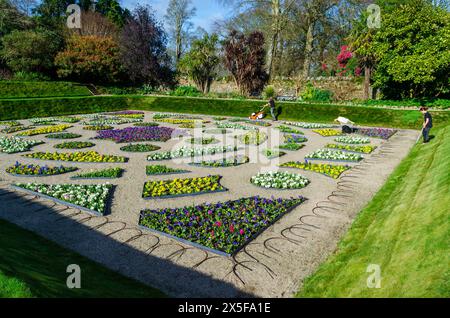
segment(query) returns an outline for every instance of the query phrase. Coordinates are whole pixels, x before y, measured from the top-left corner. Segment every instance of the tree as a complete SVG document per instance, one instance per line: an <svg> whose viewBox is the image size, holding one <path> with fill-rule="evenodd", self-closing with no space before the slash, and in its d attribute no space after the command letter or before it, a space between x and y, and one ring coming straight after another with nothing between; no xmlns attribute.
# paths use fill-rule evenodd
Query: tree
<svg viewBox="0 0 450 318"><path fill-rule="evenodd" d="M75 2L72 0L42 0L40 4L32 10L33 13L36 17L37 22L41 25L53 30L60 30L63 24L66 14L67 7Z"/></svg>
<svg viewBox="0 0 450 318"><path fill-rule="evenodd" d="M128 20L123 29L120 36L120 41L122 56L122 62L132 83L147 83L153 85L169 85L173 84L173 73L169 67L170 61L166 48L166 37L161 25L155 20L150 6L137 6L132 14L132 17Z"/></svg>
<svg viewBox="0 0 450 318"><path fill-rule="evenodd" d="M206 35L201 39L193 41L190 51L180 60L180 70L188 75L189 78L194 81L198 89L202 91L205 94L209 92L211 84L216 75L215 70L219 62L219 58L217 54L218 36L214 34L210 36Z"/></svg>
<svg viewBox="0 0 450 318"><path fill-rule="evenodd" d="M36 6L37 2L36 0L11 0L11 2L19 11L20 12L25 15L28 16L31 14L33 8Z"/></svg>
<svg viewBox="0 0 450 318"><path fill-rule="evenodd" d="M53 69L54 63L53 65L54 57L62 45L62 41L54 32L41 28L34 29L36 30L13 31L2 38L2 43L3 47L1 54L7 65L15 72L33 72L50 73Z"/></svg>
<svg viewBox="0 0 450 318"><path fill-rule="evenodd" d="M192 23L190 21L193 16L195 16L196 8L192 7L192 0L170 0L165 17L171 33L171 37L174 43L175 51L175 60L177 65L180 60L183 52L183 48L187 46L187 40L189 31L192 27Z"/></svg>
<svg viewBox="0 0 450 318"><path fill-rule="evenodd" d="M127 20L131 14L128 9L122 8L118 0L98 0L95 6L95 10L103 15L119 27L123 27Z"/></svg>
<svg viewBox="0 0 450 318"><path fill-rule="evenodd" d="M383 13L382 26L376 33L367 47L368 51L373 52L375 58L376 66L373 78L375 87L380 89L384 98L390 99L444 97L450 96L450 52L448 48L450 41L450 13L440 7L433 6L429 0L409 0L391 11Z"/></svg>
<svg viewBox="0 0 450 318"><path fill-rule="evenodd" d="M264 48L264 37L262 33L256 31L251 33L247 36L236 31L232 31L224 42L225 58L225 66L232 75L241 93L247 95L253 95L260 94L268 80L268 75L265 70L265 58L266 52Z"/></svg>
<svg viewBox="0 0 450 318"><path fill-rule="evenodd" d="M55 60L57 68L57 73L59 77L89 83L93 82L102 83L111 83L118 82L122 73L122 69L120 61L120 49L118 43L111 37L101 37L92 35L86 36L81 36L75 35L68 39L66 47L64 51L58 53Z"/></svg>
<svg viewBox="0 0 450 318"><path fill-rule="evenodd" d="M101 37L116 37L118 30L117 26L109 19L97 12L89 11L82 11L81 18L81 29L75 29L72 31L80 35L93 35Z"/></svg>

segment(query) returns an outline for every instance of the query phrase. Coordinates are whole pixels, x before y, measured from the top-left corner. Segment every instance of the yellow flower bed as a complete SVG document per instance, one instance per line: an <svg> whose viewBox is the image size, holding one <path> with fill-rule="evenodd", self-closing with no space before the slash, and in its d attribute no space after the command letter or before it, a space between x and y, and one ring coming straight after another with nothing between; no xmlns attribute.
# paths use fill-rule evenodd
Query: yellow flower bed
<svg viewBox="0 0 450 318"><path fill-rule="evenodd" d="M84 162L107 163L126 162L128 158L124 157L111 155L102 155L97 152L93 151L86 152L61 153L55 152L54 153L48 152L39 152L23 155L25 157L44 160L66 161L79 162Z"/></svg>
<svg viewBox="0 0 450 318"><path fill-rule="evenodd" d="M47 126L34 129L25 131L17 134L19 136L32 136L41 134L56 133L61 132L73 126L71 125L66 124L63 124L59 125Z"/></svg>
<svg viewBox="0 0 450 318"><path fill-rule="evenodd" d="M334 129L314 129L313 132L320 134L320 135L325 137L332 136L341 136L342 134L342 132L338 130Z"/></svg>

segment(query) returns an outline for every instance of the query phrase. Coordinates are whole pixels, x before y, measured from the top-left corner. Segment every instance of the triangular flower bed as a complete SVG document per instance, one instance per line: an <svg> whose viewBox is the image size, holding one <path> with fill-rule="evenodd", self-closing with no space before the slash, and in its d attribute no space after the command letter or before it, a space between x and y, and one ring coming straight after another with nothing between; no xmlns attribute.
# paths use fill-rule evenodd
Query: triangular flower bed
<svg viewBox="0 0 450 318"><path fill-rule="evenodd" d="M258 196L211 204L207 203L196 206L186 206L182 208L170 208L154 210L142 210L140 216L139 225L143 228L203 249L225 256L230 256L236 253L268 227L307 199L302 197L287 199L265 199Z"/></svg>
<svg viewBox="0 0 450 318"><path fill-rule="evenodd" d="M28 192L54 201L58 203L73 207L96 215L103 215L107 214L109 199L112 197L113 185L109 184L86 185L68 184L51 184L53 185L38 183L19 183L12 186L14 188L18 190Z"/></svg>

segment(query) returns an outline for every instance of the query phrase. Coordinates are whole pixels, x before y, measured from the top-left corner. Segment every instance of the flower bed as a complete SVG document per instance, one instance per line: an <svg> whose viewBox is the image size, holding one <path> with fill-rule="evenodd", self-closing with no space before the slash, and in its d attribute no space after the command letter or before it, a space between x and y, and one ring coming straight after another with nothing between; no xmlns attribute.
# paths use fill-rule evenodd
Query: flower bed
<svg viewBox="0 0 450 318"><path fill-rule="evenodd" d="M310 182L308 179L298 174L280 171L268 171L270 172L259 173L251 178L251 183L263 188L286 189L298 189L306 187Z"/></svg>
<svg viewBox="0 0 450 318"><path fill-rule="evenodd" d="M287 126L281 125L276 128L278 129L283 133L299 134L301 135L305 134L303 132L297 129L292 128Z"/></svg>
<svg viewBox="0 0 450 318"><path fill-rule="evenodd" d="M230 158L226 158L219 160L208 160L198 161L190 163L191 165L203 167L214 168L219 168L237 166L244 164L249 162L249 158L246 156L234 156Z"/></svg>
<svg viewBox="0 0 450 318"><path fill-rule="evenodd" d="M295 151L300 149L304 147L305 146L304 144L300 144L292 142L288 142L288 143L283 144L277 147L280 149L288 150L291 151Z"/></svg>
<svg viewBox="0 0 450 318"><path fill-rule="evenodd" d="M302 197L287 199L268 199L257 197L252 197L229 201L212 204L203 204L196 206L191 205L181 208L168 208L156 210L143 210L140 215L139 225L184 240L188 243L199 244L201 248L211 249L229 255L234 254L260 233L281 217L306 200Z"/></svg>
<svg viewBox="0 0 450 318"><path fill-rule="evenodd" d="M396 130L383 128L358 128L356 132L356 133L371 137L379 138L387 140L397 132Z"/></svg>
<svg viewBox="0 0 450 318"><path fill-rule="evenodd" d="M83 130L96 131L111 130L115 127L112 126L106 125L88 125L83 127Z"/></svg>
<svg viewBox="0 0 450 318"><path fill-rule="evenodd" d="M144 119L142 118L101 118L97 119L94 119L85 124L89 125L119 125L133 123L140 122Z"/></svg>
<svg viewBox="0 0 450 318"><path fill-rule="evenodd" d="M148 156L147 159L149 161L164 160L177 158L192 157L207 155L210 155L218 153L223 153L233 151L235 151L239 148L231 146L215 146L211 147L202 148L182 147L171 151L159 152Z"/></svg>
<svg viewBox="0 0 450 318"><path fill-rule="evenodd" d="M187 173L191 171L180 169L176 169L172 168L162 165L149 165L147 166L146 167L146 174L149 175L161 175L174 174Z"/></svg>
<svg viewBox="0 0 450 318"><path fill-rule="evenodd" d="M161 147L155 145L149 144L130 144L120 148L120 150L127 152L150 152L155 151L160 149Z"/></svg>
<svg viewBox="0 0 450 318"><path fill-rule="evenodd" d="M30 130L25 131L18 134L16 135L21 136L32 136L42 134L47 134L52 133L61 132L73 126L66 124L60 124L62 125L47 126Z"/></svg>
<svg viewBox="0 0 450 318"><path fill-rule="evenodd" d="M118 143L128 142L151 141L160 141L164 142L172 138L172 134L176 133L176 129L165 127L128 127L124 129L110 130L98 131L97 134L96 139L103 139L112 140Z"/></svg>
<svg viewBox="0 0 450 318"><path fill-rule="evenodd" d="M63 116L59 117L57 117L57 119L59 122L70 123L75 123L81 121L81 118L77 117Z"/></svg>
<svg viewBox="0 0 450 318"><path fill-rule="evenodd" d="M31 149L32 147L36 145L43 144L43 142L42 141L34 140L30 140L13 136L11 137L1 137L0 140L0 151L5 153L9 153L9 154L27 151Z"/></svg>
<svg viewBox="0 0 450 318"><path fill-rule="evenodd" d="M71 179L109 179L120 178L125 170L121 168L107 168L109 169L95 170L85 173L78 174L72 177Z"/></svg>
<svg viewBox="0 0 450 318"><path fill-rule="evenodd" d="M353 152L368 154L372 153L377 147L375 146L368 145L360 146L346 145L332 144L328 144L324 147L332 149L336 149Z"/></svg>
<svg viewBox="0 0 450 318"><path fill-rule="evenodd" d="M342 135L342 132L338 130L334 129L314 129L312 131L320 135L325 137L334 136L338 136Z"/></svg>
<svg viewBox="0 0 450 318"><path fill-rule="evenodd" d="M258 126L264 127L268 127L272 126L272 124L266 121L260 120L250 120L246 119L248 120L243 120L243 122Z"/></svg>
<svg viewBox="0 0 450 318"><path fill-rule="evenodd" d="M152 118L156 121L161 122L178 125L186 124L190 125L199 126L203 123L207 123L209 121L203 120L194 119L178 118Z"/></svg>
<svg viewBox="0 0 450 318"><path fill-rule="evenodd" d="M11 127L15 126L19 126L23 125L19 122L14 120L10 121L2 121L0 122L0 126L6 126Z"/></svg>
<svg viewBox="0 0 450 318"><path fill-rule="evenodd" d="M230 122L216 122L215 124L217 128L227 129L227 128L231 129L250 130L258 130L258 128L239 124Z"/></svg>
<svg viewBox="0 0 450 318"><path fill-rule="evenodd" d="M269 149L265 149L263 152L264 157L265 156L269 159L277 158L282 156L286 154L285 152L276 150Z"/></svg>
<svg viewBox="0 0 450 318"><path fill-rule="evenodd" d="M21 126L13 126L2 129L1 132L9 134L10 133L14 133L20 131L28 130L36 128L33 126L25 126L19 125Z"/></svg>
<svg viewBox="0 0 450 318"><path fill-rule="evenodd" d="M6 172L14 175L33 176L49 176L62 174L75 171L78 169L75 167L66 167L62 166L56 167L42 166L30 164L29 165L17 163L16 161L15 165L9 167L5 170Z"/></svg>
<svg viewBox="0 0 450 318"><path fill-rule="evenodd" d="M294 168L299 169L320 173L335 179L339 178L342 173L351 168L350 166L346 165L340 165L322 164L303 162L288 162L280 165L280 167Z"/></svg>
<svg viewBox="0 0 450 318"><path fill-rule="evenodd" d="M16 187L31 191L39 194L78 206L99 214L106 214L107 201L112 190L113 186L109 184L89 185L61 184L51 185L35 183L28 183L26 184L20 183L15 185Z"/></svg>
<svg viewBox="0 0 450 318"><path fill-rule="evenodd" d="M184 123L179 126L180 128L193 129L198 128L202 128L206 127L206 126L197 122L194 122L190 123Z"/></svg>
<svg viewBox="0 0 450 318"><path fill-rule="evenodd" d="M159 123L151 122L137 122L139 123L135 123L134 126L139 127L155 127L159 126Z"/></svg>
<svg viewBox="0 0 450 318"><path fill-rule="evenodd" d="M143 198L156 198L173 197L199 194L223 191L227 190L219 183L221 176L217 175L212 176L181 179L176 178L172 180L156 181L149 181L144 184L143 193Z"/></svg>
<svg viewBox="0 0 450 318"><path fill-rule="evenodd" d="M370 143L370 139L365 137L347 136L340 136L342 137L338 137L335 139L333 139L337 142L349 144L365 144Z"/></svg>
<svg viewBox="0 0 450 318"><path fill-rule="evenodd" d="M44 152L38 152L30 154L22 155L25 157L44 160L52 160L74 162L82 162L105 163L122 163L127 161L127 158L125 157L110 155L103 155L93 151L87 152L62 153L54 152L56 153Z"/></svg>
<svg viewBox="0 0 450 318"><path fill-rule="evenodd" d="M334 161L352 161L356 162L362 160L363 158L362 156L358 154L352 153L336 150L323 149L319 149L314 152L309 154L305 156L305 159L331 160Z"/></svg>
<svg viewBox="0 0 450 318"><path fill-rule="evenodd" d="M33 118L27 119L33 124L38 125L47 124L52 122L56 122L59 120L55 117L49 117L45 118Z"/></svg>
<svg viewBox="0 0 450 318"><path fill-rule="evenodd" d="M73 133L57 133L55 134L50 134L45 136L46 138L55 139L73 139L82 137L82 135Z"/></svg>
<svg viewBox="0 0 450 318"><path fill-rule="evenodd" d="M285 125L289 125L303 128L308 129L314 129L331 128L335 126L330 124L314 123L296 122L284 122Z"/></svg>
<svg viewBox="0 0 450 318"><path fill-rule="evenodd" d="M74 141L72 142L66 142L59 144L54 145L54 148L61 149L78 149L89 148L95 146L95 144L91 142Z"/></svg>
<svg viewBox="0 0 450 318"><path fill-rule="evenodd" d="M222 121L227 120L227 117L213 117L213 120L216 121Z"/></svg>
<svg viewBox="0 0 450 318"><path fill-rule="evenodd" d="M205 137L201 138L191 138L185 141L191 144L195 144L206 145L210 144L217 143L220 141L213 137Z"/></svg>
<svg viewBox="0 0 450 318"><path fill-rule="evenodd" d="M218 128L216 129L208 129L203 131L204 133L209 134L227 134L231 132L230 130Z"/></svg>
<svg viewBox="0 0 450 318"><path fill-rule="evenodd" d="M253 131L246 133L243 135L238 136L234 137L236 138L242 143L246 145L259 145L265 142L268 138L267 134L263 132L257 131Z"/></svg>
<svg viewBox="0 0 450 318"><path fill-rule="evenodd" d="M287 143L300 143L307 142L308 140L304 135L290 134L286 135L284 135L284 142Z"/></svg>

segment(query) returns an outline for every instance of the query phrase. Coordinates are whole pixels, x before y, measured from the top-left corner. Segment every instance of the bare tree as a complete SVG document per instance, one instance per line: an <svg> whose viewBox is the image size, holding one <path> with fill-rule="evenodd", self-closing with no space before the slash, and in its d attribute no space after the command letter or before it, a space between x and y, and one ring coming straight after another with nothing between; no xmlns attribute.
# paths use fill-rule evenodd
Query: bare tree
<svg viewBox="0 0 450 318"><path fill-rule="evenodd" d="M115 24L107 18L101 14L97 12L89 11L83 11L81 15L81 29L75 29L74 32L78 32L79 34L84 36L89 35L93 35L101 37L117 37L118 30Z"/></svg>
<svg viewBox="0 0 450 318"><path fill-rule="evenodd" d="M174 43L175 49L175 56L176 64L178 64L183 53L183 49L186 45L189 29L192 28L192 24L190 21L196 12L196 8L192 6L192 0L170 0L165 17L169 26L172 39Z"/></svg>
<svg viewBox="0 0 450 318"><path fill-rule="evenodd" d="M37 1L35 0L10 0L11 3L22 13L28 16L32 15L31 14L31 10L37 5Z"/></svg>

